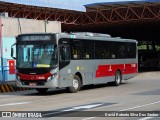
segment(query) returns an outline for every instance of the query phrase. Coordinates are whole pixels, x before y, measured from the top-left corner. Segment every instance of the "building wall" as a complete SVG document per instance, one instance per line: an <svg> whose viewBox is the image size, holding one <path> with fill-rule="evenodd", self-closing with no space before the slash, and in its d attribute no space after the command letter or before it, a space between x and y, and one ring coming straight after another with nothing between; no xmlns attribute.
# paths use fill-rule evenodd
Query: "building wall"
<svg viewBox="0 0 160 120"><path fill-rule="evenodd" d="M61 32L61 22L55 21L50 21L38 20L28 19L18 18L20 19L16 18L12 18L6 17L8 18L3 17L1 18L2 20L2 36L5 37L11 37L11 36L13 37L19 35L17 34L26 33L41 33L48 32L46 33L57 32Z"/></svg>

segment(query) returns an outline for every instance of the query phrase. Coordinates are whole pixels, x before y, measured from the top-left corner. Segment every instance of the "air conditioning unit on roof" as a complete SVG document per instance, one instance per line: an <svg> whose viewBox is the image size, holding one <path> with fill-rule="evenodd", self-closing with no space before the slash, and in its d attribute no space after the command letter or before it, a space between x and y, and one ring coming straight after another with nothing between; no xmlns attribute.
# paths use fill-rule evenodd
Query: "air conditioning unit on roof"
<svg viewBox="0 0 160 120"><path fill-rule="evenodd" d="M108 34L103 34L99 33L85 32L77 32L73 33L70 33L76 35L87 36L100 37L112 37Z"/></svg>

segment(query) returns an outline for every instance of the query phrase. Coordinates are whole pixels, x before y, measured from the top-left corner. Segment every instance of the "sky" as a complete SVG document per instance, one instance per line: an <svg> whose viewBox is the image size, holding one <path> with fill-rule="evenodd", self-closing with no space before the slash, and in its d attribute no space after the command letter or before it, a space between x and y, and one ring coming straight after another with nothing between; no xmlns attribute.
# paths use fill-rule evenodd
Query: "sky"
<svg viewBox="0 0 160 120"><path fill-rule="evenodd" d="M81 11L85 11L85 7L83 5L95 3L104 2L115 2L130 1L146 1L144 0L0 0L0 1L9 2L23 4L29 5L40 6L47 7L56 8L67 9ZM155 0L145 0L148 1L157 1Z"/></svg>

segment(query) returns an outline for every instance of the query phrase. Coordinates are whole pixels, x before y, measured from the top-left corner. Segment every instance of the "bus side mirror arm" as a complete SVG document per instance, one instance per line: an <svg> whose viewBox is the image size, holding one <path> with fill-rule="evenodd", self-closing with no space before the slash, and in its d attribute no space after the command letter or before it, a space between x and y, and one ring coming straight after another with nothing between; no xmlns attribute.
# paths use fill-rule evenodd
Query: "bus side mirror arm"
<svg viewBox="0 0 160 120"><path fill-rule="evenodd" d="M17 44L15 42L11 47L11 56L14 60L15 59L17 58L13 56L14 52L13 46Z"/></svg>

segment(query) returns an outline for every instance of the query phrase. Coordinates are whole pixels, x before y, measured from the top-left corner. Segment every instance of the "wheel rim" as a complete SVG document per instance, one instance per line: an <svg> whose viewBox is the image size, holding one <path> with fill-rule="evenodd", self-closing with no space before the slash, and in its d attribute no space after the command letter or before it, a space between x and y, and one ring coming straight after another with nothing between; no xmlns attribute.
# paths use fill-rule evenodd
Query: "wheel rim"
<svg viewBox="0 0 160 120"><path fill-rule="evenodd" d="M116 77L116 82L119 84L121 80L121 78L119 74L117 72Z"/></svg>
<svg viewBox="0 0 160 120"><path fill-rule="evenodd" d="M79 84L77 80L75 79L73 79L73 87L76 89L78 89Z"/></svg>

